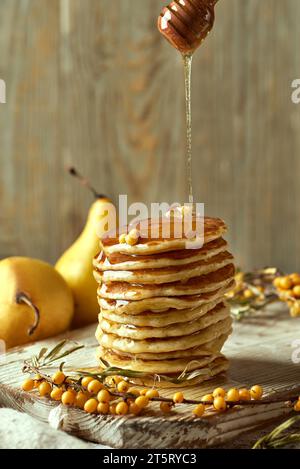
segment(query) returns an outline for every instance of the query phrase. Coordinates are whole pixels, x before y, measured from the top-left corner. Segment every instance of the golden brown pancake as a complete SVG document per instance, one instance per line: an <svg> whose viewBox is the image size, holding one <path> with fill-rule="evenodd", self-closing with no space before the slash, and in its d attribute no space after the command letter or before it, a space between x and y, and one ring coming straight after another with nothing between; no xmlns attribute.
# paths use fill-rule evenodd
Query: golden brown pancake
<svg viewBox="0 0 300 469"><path fill-rule="evenodd" d="M194 365L193 361L187 363L186 367L181 370L176 372L160 373L165 378L161 378L154 363L155 372L148 370L149 376L144 376L140 378L130 378L130 382L146 386L151 386L155 385L161 387L179 387L190 386L202 383L227 370L229 365L228 360L221 354L202 367L201 362L194 369ZM132 365L128 363L117 360L115 365L111 362L111 366L118 366L120 368L128 369L127 367ZM106 357L108 362L110 363L109 358L101 348L98 352L98 357L102 358ZM186 369L187 373L191 373L190 377L184 380L180 380L180 377L184 371ZM137 369L133 371L140 371L146 373L148 373L144 370ZM178 382L171 381L172 380L177 380ZM169 376L170 381L167 381Z"/></svg>
<svg viewBox="0 0 300 469"><path fill-rule="evenodd" d="M137 327L130 324L122 324L100 317L99 325L103 332L125 338L131 338L135 340L142 340L147 339L175 337L181 336L181 337L195 333L229 317L230 313L229 306L223 303L219 303L215 308L193 321L171 325L163 327L148 327L150 326Z"/></svg>
<svg viewBox="0 0 300 469"><path fill-rule="evenodd" d="M192 321L201 317L214 308L219 303L223 301L223 296L214 301L198 307L180 310L172 309L157 313L151 311L147 311L143 313L134 315L122 314L118 314L113 311L108 312L104 308L99 315L99 322L103 318L117 323L131 325L138 327L164 327L173 324L184 323Z"/></svg>
<svg viewBox="0 0 300 469"><path fill-rule="evenodd" d="M231 280L234 278L235 270L234 265L231 263L213 272L197 277L192 278L185 282L180 282L180 281L161 284L129 284L126 282L103 283L98 290L98 295L103 298L116 299L139 300L147 298L189 295L194 295L213 291L224 286L229 279Z"/></svg>
<svg viewBox="0 0 300 469"><path fill-rule="evenodd" d="M133 360L137 359L146 360L162 360L176 358L181 358L198 356L207 356L211 354L216 354L220 351L228 337L228 333L224 334L215 339L195 347L189 348L191 349L173 351L169 352L151 353L136 353L134 354L121 352L117 350L105 349L107 348L99 346L99 351L102 349L103 352L110 350L110 352L113 352L121 357Z"/></svg>
<svg viewBox="0 0 300 469"><path fill-rule="evenodd" d="M107 314L115 312L117 314L128 314L135 315L147 312L152 312L156 313L161 312L165 312L171 309L175 309L179 310L191 308L195 308L213 301L217 300L221 301L225 294L233 288L235 284L234 279L229 279L224 282L224 286L216 289L212 291L196 295L169 297L160 297L148 298L137 301L108 299L98 296L98 299L101 310L106 312Z"/></svg>
<svg viewBox="0 0 300 469"><path fill-rule="evenodd" d="M183 350L202 345L202 344L213 340L224 334L230 334L232 322L231 317L221 320L217 323L210 326L196 333L191 334L191 335L160 339L136 340L115 335L103 332L99 325L96 332L96 337L100 345L109 349L118 350L122 352L137 353L154 353L169 352L179 350Z"/></svg>
<svg viewBox="0 0 300 469"><path fill-rule="evenodd" d="M223 356L220 353L197 357L190 358L174 359L155 361L151 361L136 359L126 359L108 351L103 351L102 358L107 361L111 366L115 366L120 368L149 373L166 374L182 372L188 365L190 371L203 368L207 366L217 358Z"/></svg>
<svg viewBox="0 0 300 469"><path fill-rule="evenodd" d="M169 225L169 220L164 224L159 220L148 219L149 228L145 231L140 223L136 225L137 230L143 233L143 237L140 238L138 244L131 246L127 244L119 244L119 236L124 230L118 232L116 237L112 237L108 232L101 240L104 252L108 256L114 253L118 253L144 255L186 249L188 241L188 246L192 246L192 241L184 233L178 238L176 234L178 225L182 225L182 220L174 219L170 221L170 236L166 236L163 230ZM219 238L226 232L226 224L220 219L204 217L204 224L203 228L204 234L204 244ZM203 244L200 232L200 236L195 236L193 247L197 249L201 248ZM193 228L195 228L196 218L193 221ZM151 235L152 231L156 233L155 238Z"/></svg>
<svg viewBox="0 0 300 469"><path fill-rule="evenodd" d="M219 238L204 245L203 248L197 250L187 249L173 251L169 251L165 253L161 253L145 255L131 255L119 253L114 253L108 256L102 250L95 258L95 265L100 270L126 270L153 269L164 267L168 267L188 264L214 256L227 250L227 243L223 238Z"/></svg>
<svg viewBox="0 0 300 469"><path fill-rule="evenodd" d="M177 281L185 281L191 278L210 273L216 271L233 262L233 256L226 251L224 251L212 257L188 264L184 265L158 268L154 269L143 269L131 271L122 270L120 271L113 271L107 270L103 272L101 266L101 262L94 261L94 266L100 277L102 283L119 282L123 282L143 284L156 284L169 283Z"/></svg>

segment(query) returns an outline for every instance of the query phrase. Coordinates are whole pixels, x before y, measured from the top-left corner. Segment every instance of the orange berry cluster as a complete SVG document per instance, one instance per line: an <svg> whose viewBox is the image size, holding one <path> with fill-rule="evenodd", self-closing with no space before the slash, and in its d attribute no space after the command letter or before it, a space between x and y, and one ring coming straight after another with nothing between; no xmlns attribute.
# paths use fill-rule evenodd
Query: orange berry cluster
<svg viewBox="0 0 300 469"><path fill-rule="evenodd" d="M32 379L30 378L25 380L22 385L22 389L27 392L37 388L41 397L47 396L56 401L60 401L64 406L73 406L82 409L88 413L123 415L129 414L138 415L141 411L147 407L151 400L156 400L160 401L160 409L164 414L168 414L176 404L192 403L185 401L184 395L181 391L176 392L171 399L161 398L157 389L141 389L130 387L129 383L119 376L114 376L108 379L105 384L90 376L83 377L80 382L80 390L76 391L70 385L67 378L62 371L58 371L52 377L50 382L44 379L39 375ZM210 394L206 394L197 404L193 411L194 417L202 417L206 409L223 412L234 404L242 401L255 400L260 400L263 394L262 386L254 385L249 390L245 388L241 389L231 388L227 392L222 388L217 388ZM300 411L300 399L298 405Z"/></svg>
<svg viewBox="0 0 300 469"><path fill-rule="evenodd" d="M277 291L279 298L287 303L290 309L290 313L292 317L300 316L300 274L294 273L289 275L277 277L274 279L273 284Z"/></svg>
<svg viewBox="0 0 300 469"><path fill-rule="evenodd" d="M245 300L254 300L252 301L260 300L258 301L264 300L265 296L265 289L264 285L254 284L251 286L244 282L244 272L238 272L235 276L235 285L233 289L226 294L229 299L236 298L242 301Z"/></svg>
<svg viewBox="0 0 300 469"><path fill-rule="evenodd" d="M109 379L107 385L90 376L82 377L80 384L80 389L78 392L71 386L63 372L59 371L51 377L51 382L38 375L33 378L26 379L22 385L22 389L28 392L37 389L41 397L49 397L55 401L59 401L66 406L73 406L82 409L88 413L123 415L130 414L138 415L142 410L148 406L150 399L160 396L156 389L149 389L141 390L131 387L122 377L116 376ZM114 392L127 394L125 397L113 395Z"/></svg>
<svg viewBox="0 0 300 469"><path fill-rule="evenodd" d="M200 404L194 409L193 413L197 416L202 416L206 407L219 412L224 412L229 407L233 404L241 401L258 400L262 399L263 391L262 387L258 385L253 385L250 390L244 388L240 389L234 388L229 389L227 392L222 388L216 388L213 393L204 395L201 400L206 404Z"/></svg>

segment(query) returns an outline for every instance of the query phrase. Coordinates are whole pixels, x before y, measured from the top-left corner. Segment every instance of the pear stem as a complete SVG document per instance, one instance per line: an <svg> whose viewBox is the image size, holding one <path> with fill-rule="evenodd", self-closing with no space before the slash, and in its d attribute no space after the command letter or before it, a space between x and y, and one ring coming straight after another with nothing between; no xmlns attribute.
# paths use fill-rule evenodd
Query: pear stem
<svg viewBox="0 0 300 469"><path fill-rule="evenodd" d="M88 188L95 198L98 199L106 198L106 196L102 194L99 194L96 190L91 184L90 181L79 173L76 168L72 167L69 167L68 170L69 174L79 180L80 184Z"/></svg>
<svg viewBox="0 0 300 469"><path fill-rule="evenodd" d="M23 303L30 307L33 311L35 315L35 320L33 325L29 327L28 332L29 336L33 335L39 324L40 320L40 312L36 305L31 300L28 295L23 292L18 292L16 295L16 300L17 304L21 304Z"/></svg>

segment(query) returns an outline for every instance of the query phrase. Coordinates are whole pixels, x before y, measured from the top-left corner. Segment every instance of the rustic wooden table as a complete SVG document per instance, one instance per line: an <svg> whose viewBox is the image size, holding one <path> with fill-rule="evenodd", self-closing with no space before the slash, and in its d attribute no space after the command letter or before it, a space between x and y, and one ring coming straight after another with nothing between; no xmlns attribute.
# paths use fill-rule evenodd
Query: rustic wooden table
<svg viewBox="0 0 300 469"><path fill-rule="evenodd" d="M63 407L46 399L20 391L20 384L24 378L22 374L22 361L36 353L43 346L53 346L60 338L56 338L24 347L18 347L0 358L0 405L13 408L29 414L42 421L50 421L52 425L78 437L117 448L196 448L222 446L248 447L256 440L259 429L267 429L271 424L292 414L293 410L284 403L277 403L233 409L221 415L211 414L201 419L194 419L188 406L178 406L176 411L167 416L161 414L155 404L142 416L135 417L131 416L124 417L88 415L77 409ZM225 348L225 352L231 361L231 366L227 375L200 386L185 389L185 397L198 398L218 385L228 386L250 386L259 382L264 388L266 396L288 396L300 393L299 370L300 365L293 362L293 353L297 359L296 341L300 338L299 320L290 318L288 312L279 308L274 308L234 324L234 332ZM68 367L73 368L95 366L95 350L97 346L94 336L95 326L68 333L69 338L85 344L85 348L69 356ZM171 395L172 390L162 390L163 395ZM247 439L241 435L252 433Z"/></svg>

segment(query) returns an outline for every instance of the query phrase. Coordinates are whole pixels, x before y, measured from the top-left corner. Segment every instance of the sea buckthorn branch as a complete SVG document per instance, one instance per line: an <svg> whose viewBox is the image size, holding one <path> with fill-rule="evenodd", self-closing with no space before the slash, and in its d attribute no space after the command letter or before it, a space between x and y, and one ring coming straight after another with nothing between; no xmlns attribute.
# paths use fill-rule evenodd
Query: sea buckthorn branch
<svg viewBox="0 0 300 469"><path fill-rule="evenodd" d="M235 287L226 295L227 299L231 306L231 311L234 318L239 320L252 312L264 309L268 305L275 302L285 302L288 306L292 317L300 316L300 274L296 273L285 275L277 268L270 267L250 272L238 272L235 279L236 283Z"/></svg>
<svg viewBox="0 0 300 469"><path fill-rule="evenodd" d="M300 416L294 416L275 428L272 432L259 439L255 444L252 449L274 449L288 446L295 443L300 442L300 433L292 433L287 434L286 431L291 429L294 425L300 422Z"/></svg>
<svg viewBox="0 0 300 469"><path fill-rule="evenodd" d="M32 378L26 379L22 385L22 389L27 392L37 389L41 397L49 397L56 401L61 401L63 405L79 407L89 413L110 414L124 415L128 413L137 415L152 402L159 402L162 413L169 413L177 404L196 405L192 413L197 417L201 417L207 409L221 412L236 406L250 406L271 404L283 402L290 406L294 406L294 411L300 411L300 396L285 397L263 398L263 388L257 384L248 389L244 388L240 389L232 388L226 392L223 388L216 388L211 394L207 394L199 400L186 399L181 391L176 391L172 398L162 397L156 387L141 389L131 387L130 377L112 373L123 371L129 371L113 367L109 368L103 372L81 371L76 370L68 375L63 372L64 362L60 364L59 369L51 375L42 370L51 366L56 361L61 359L82 347L78 345L66 348L67 341L63 341L49 351L43 348L38 355L24 362L23 372L36 375Z"/></svg>

